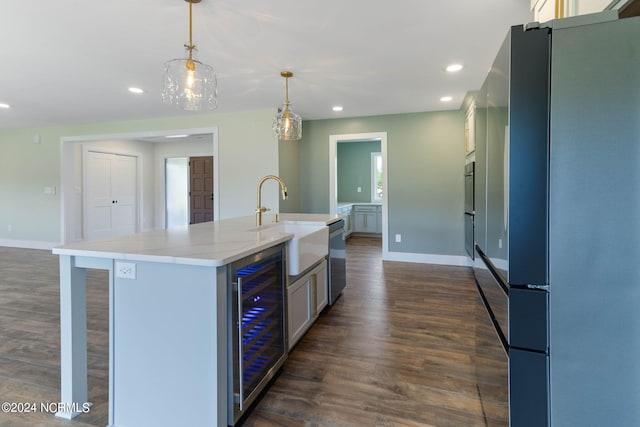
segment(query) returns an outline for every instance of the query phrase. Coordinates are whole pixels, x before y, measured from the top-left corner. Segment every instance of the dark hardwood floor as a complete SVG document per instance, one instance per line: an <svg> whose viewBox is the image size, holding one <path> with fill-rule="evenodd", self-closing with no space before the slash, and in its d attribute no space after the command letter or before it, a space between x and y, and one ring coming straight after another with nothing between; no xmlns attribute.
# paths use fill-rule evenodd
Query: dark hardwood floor
<svg viewBox="0 0 640 427"><path fill-rule="evenodd" d="M60 402L60 350L59 277L58 258L49 251L5 248L0 247L0 402L35 403L37 411L25 413L8 413L0 410L0 427L45 427L72 426L77 427L96 426L105 427L108 423L107 413L108 397L108 274L104 271L89 271L87 281L89 397L94 405L88 414L84 414L71 421L55 418L52 413L40 412L40 402L55 403Z"/></svg>
<svg viewBox="0 0 640 427"><path fill-rule="evenodd" d="M334 306L328 308L292 351L281 373L244 421L244 427L255 426L485 426L489 420L504 423L504 408L490 397L480 398L476 357L478 303L471 270L467 268L381 261L380 238L354 237L347 241L347 287ZM58 402L60 377L59 294L57 257L46 251L0 248L0 402ZM107 426L108 340L107 274L101 271L90 271L88 281L89 396L94 405L90 412L70 421L57 419L48 413L0 413L0 427L67 426ZM491 419L493 411L498 408L498 419ZM482 382L493 382L484 376Z"/></svg>

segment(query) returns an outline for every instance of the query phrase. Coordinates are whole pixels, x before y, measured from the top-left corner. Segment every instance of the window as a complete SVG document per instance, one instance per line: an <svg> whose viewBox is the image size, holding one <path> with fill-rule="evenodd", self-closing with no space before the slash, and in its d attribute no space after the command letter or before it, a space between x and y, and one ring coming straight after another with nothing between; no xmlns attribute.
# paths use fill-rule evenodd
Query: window
<svg viewBox="0 0 640 427"><path fill-rule="evenodd" d="M382 156L380 152L372 152L371 155L371 190L372 188L371 201L374 202L378 202L382 201L383 196L382 191L382 170L383 172L382 163Z"/></svg>

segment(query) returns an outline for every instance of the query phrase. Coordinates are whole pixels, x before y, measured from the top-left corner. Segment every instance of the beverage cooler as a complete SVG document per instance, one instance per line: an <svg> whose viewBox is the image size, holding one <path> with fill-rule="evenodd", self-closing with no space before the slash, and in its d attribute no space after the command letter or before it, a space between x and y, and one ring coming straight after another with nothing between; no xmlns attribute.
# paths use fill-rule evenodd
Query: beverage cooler
<svg viewBox="0 0 640 427"><path fill-rule="evenodd" d="M229 398L228 419L230 424L237 423L284 362L287 356L286 307L285 245L279 245L233 263L229 272L229 282L233 287L229 297L230 328L228 332L229 352L228 382Z"/></svg>

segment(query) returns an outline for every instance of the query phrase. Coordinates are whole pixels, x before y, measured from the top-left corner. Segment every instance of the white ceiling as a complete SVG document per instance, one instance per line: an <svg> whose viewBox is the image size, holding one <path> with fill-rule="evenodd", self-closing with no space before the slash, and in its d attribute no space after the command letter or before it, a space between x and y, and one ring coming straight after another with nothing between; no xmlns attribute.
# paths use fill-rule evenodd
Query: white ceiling
<svg viewBox="0 0 640 427"><path fill-rule="evenodd" d="M459 108L466 92L478 89L510 25L531 22L530 0L397 0L389 2L373 0L206 0L194 5L194 42L199 48L198 59L215 67L218 77L218 113L276 108L284 99L284 80L278 73L289 69L296 75L289 81L292 107L304 120L454 109ZM164 62L182 55L188 36L188 3L183 0L22 0L3 2L0 18L1 61L0 70L0 103L11 104L11 109L0 109L0 129L88 123L190 114L162 104L160 97ZM451 62L461 62L465 68L457 74L447 74L443 68ZM145 90L144 95L132 95L126 88L134 85ZM330 108L337 103L345 107L343 113L335 113ZM453 96L453 101L444 105L439 98L445 95Z"/></svg>

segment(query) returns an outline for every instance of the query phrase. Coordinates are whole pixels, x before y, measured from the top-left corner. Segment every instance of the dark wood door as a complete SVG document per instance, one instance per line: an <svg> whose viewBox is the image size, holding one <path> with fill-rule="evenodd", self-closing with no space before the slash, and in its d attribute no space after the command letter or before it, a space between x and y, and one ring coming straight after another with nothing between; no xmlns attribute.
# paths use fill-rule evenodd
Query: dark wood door
<svg viewBox="0 0 640 427"><path fill-rule="evenodd" d="M640 0L635 0L631 1L623 7L621 8L619 14L620 18L625 18L637 16L640 16Z"/></svg>
<svg viewBox="0 0 640 427"><path fill-rule="evenodd" d="M213 221L213 156L203 156L201 157L192 157L189 159L190 181L190 224Z"/></svg>

